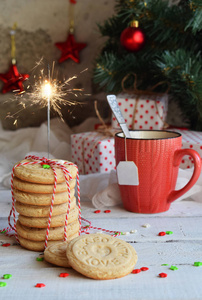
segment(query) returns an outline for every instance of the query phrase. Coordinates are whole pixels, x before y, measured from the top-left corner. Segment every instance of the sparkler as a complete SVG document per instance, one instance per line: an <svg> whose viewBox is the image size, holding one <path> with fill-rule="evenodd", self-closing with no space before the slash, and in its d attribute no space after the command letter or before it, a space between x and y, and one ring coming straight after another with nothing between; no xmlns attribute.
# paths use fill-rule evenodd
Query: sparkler
<svg viewBox="0 0 202 300"><path fill-rule="evenodd" d="M76 89L70 87L70 82L78 77L75 75L67 79L60 81L55 74L55 63L53 62L51 70L48 64L48 74L44 73L46 68L41 69L38 76L34 75L34 83L27 86L25 93L21 94L15 95L15 100L20 98L20 104L23 108L16 112L12 115L8 115L7 117L15 117L22 111L28 108L36 105L42 108L47 107L47 126L48 154L48 158L50 151L50 116L51 110L57 113L61 120L64 121L62 116L61 107L67 105L73 105L84 104L84 102L66 99L69 95L74 96L72 97L77 98L82 95L89 96L89 94L84 94L82 89ZM42 59L35 64L37 65L33 69L34 71L37 67L41 67ZM17 119L15 119L14 124L17 124ZM87 69L86 69L79 73L84 73Z"/></svg>
<svg viewBox="0 0 202 300"><path fill-rule="evenodd" d="M51 109L57 113L62 120L63 120L61 109L61 105L76 105L80 102L67 99L67 95L71 95L77 98L79 96L83 95L83 89L70 88L70 82L78 77L75 75L62 81L58 79L55 75L55 65L54 61L51 70L48 64L48 75L45 74L44 69L40 69L40 76L34 76L34 85L28 85L27 90L27 95L29 102L29 106L35 105L39 105L43 108L49 105ZM41 61L36 65L36 67L41 65ZM83 71L82 72L86 71L87 69ZM26 103L27 106L27 100Z"/></svg>
<svg viewBox="0 0 202 300"><path fill-rule="evenodd" d="M50 82L46 80L44 84L43 86L42 84L42 97L46 99L47 99L47 132L48 148L48 157L49 159L50 147L50 100L52 92L52 88Z"/></svg>

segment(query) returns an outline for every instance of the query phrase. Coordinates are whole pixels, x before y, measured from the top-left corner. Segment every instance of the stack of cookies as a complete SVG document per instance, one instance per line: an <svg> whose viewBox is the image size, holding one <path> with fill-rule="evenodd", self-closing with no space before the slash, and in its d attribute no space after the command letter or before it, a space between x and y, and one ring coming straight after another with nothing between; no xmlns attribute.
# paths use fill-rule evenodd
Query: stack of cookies
<svg viewBox="0 0 202 300"><path fill-rule="evenodd" d="M49 218L55 179L53 171L51 167L43 163L38 163L34 164L30 164L20 165L14 168L13 188L13 192L15 200L15 207L17 212L19 213L16 228L20 244L25 248L35 251L43 251L44 249L46 234ZM70 200L68 198L67 186L63 172L59 167L54 167L57 175L57 181L55 197L53 207L48 240L48 245L56 243L64 240L64 227L69 201L70 201L70 209L68 217L68 223L66 232L67 240L68 241L79 235L78 207L76 204L75 191L77 168L72 165L65 164L65 161L58 161L63 164L64 164L70 173L73 179L68 178L71 194ZM20 162L21 163L34 161L32 159L27 159Z"/></svg>

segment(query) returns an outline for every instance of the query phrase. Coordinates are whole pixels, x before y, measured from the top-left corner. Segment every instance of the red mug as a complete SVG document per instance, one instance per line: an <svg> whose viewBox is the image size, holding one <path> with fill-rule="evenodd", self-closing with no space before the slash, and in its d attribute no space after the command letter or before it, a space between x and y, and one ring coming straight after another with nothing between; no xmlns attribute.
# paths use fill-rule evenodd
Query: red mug
<svg viewBox="0 0 202 300"><path fill-rule="evenodd" d="M122 161L133 161L136 165L138 169L139 181L139 185L119 185L122 201L125 209L132 212L141 213L158 213L166 211L170 208L170 204L175 200L187 192L196 182L201 172L201 159L199 154L193 149L181 149L182 142L182 138L180 133L170 131L140 130L130 131L131 135L131 138L125 138L122 132L117 133L115 136L115 150L116 166ZM184 155L188 155L192 157L194 162L194 168L192 176L188 183L184 187L179 190L175 190L179 167L179 166Z"/></svg>

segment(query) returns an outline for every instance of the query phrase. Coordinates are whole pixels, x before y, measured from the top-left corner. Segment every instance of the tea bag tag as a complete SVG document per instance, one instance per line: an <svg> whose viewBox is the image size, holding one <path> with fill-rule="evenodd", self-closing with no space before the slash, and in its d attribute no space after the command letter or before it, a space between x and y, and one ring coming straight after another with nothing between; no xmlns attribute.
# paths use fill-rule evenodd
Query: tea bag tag
<svg viewBox="0 0 202 300"><path fill-rule="evenodd" d="M118 184L121 185L139 185L139 182L138 169L134 162L132 161L120 161L117 166L117 174Z"/></svg>

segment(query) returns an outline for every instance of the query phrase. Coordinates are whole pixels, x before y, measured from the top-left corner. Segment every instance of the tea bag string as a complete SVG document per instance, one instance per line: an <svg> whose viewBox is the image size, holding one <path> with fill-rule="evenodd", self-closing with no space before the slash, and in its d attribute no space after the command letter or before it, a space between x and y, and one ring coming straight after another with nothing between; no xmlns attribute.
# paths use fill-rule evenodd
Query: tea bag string
<svg viewBox="0 0 202 300"><path fill-rule="evenodd" d="M127 140L126 142L127 139L125 135L124 134L124 138L125 152L125 161L128 161L127 156Z"/></svg>

